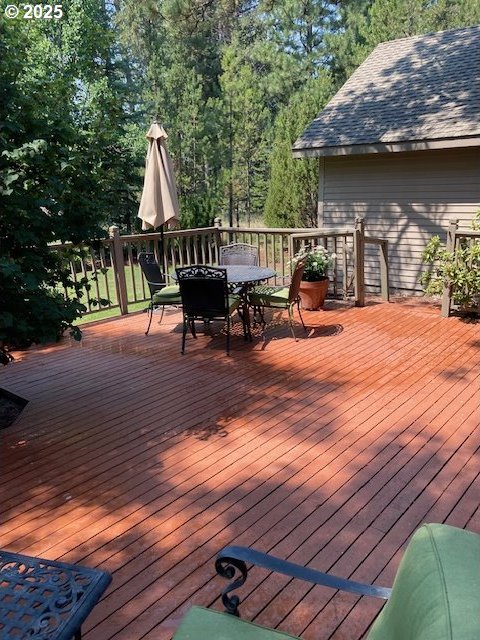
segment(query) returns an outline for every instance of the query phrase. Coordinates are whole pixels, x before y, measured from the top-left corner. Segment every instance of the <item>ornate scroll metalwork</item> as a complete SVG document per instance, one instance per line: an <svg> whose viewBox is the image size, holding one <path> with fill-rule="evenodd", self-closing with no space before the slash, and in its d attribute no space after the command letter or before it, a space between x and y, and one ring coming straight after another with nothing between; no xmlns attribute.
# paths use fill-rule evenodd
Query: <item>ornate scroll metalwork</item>
<svg viewBox="0 0 480 640"><path fill-rule="evenodd" d="M0 609L0 637L4 640L32 637L41 640L70 640L74 634L80 638L80 626L95 605L110 581L110 576L105 572L74 565L31 557L0 550L0 586L1 590Z"/></svg>
<svg viewBox="0 0 480 640"><path fill-rule="evenodd" d="M178 279L193 279L197 278L204 279L226 279L226 272L224 268L220 268L204 265L193 265L189 266L176 268Z"/></svg>
<svg viewBox="0 0 480 640"><path fill-rule="evenodd" d="M220 246L219 251L219 262L223 265L247 265L258 266L258 253L259 251L257 246L244 243L235 243L228 245Z"/></svg>
<svg viewBox="0 0 480 640"><path fill-rule="evenodd" d="M229 598L226 594L244 584L248 573L246 563L252 564L283 575L359 595L370 596L385 599L389 598L392 590L389 588L356 582L283 560L269 554L263 553L247 547L231 546L224 548L217 557L216 566L217 573L229 579L235 575L235 567L241 571L242 576L222 591L222 599L227 611L238 615L237 608L240 601L236 595Z"/></svg>
<svg viewBox="0 0 480 640"><path fill-rule="evenodd" d="M236 595L229 597L228 593L242 586L246 581L248 574L247 566L245 562L231 557L219 555L216 560L215 567L217 574L226 579L230 580L235 577L237 571L241 572L239 577L222 590L222 602L225 607L225 611L239 617L238 608L240 601L239 597Z"/></svg>

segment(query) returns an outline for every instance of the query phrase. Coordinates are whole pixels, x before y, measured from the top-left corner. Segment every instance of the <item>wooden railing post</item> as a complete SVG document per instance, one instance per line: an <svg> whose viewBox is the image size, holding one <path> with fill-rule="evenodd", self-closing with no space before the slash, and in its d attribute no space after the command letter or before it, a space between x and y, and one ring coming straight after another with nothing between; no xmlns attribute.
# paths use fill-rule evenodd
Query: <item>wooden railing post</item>
<svg viewBox="0 0 480 640"><path fill-rule="evenodd" d="M450 252L454 252L455 248L456 240L455 235L458 228L459 220L452 218L449 223L449 226L447 231L446 250ZM445 285L443 290L441 310L441 317L448 317L450 313L452 286Z"/></svg>
<svg viewBox="0 0 480 640"><path fill-rule="evenodd" d="M363 217L355 217L354 244L354 260L355 278L354 282L355 292L355 306L361 307L365 306L365 272L364 268L365 256L365 222Z"/></svg>
<svg viewBox="0 0 480 640"><path fill-rule="evenodd" d="M116 225L109 228L109 234L112 241L112 253L115 282L117 297L119 304L121 314L124 315L128 314L128 303L124 261L119 229Z"/></svg>
<svg viewBox="0 0 480 640"><path fill-rule="evenodd" d="M342 279L343 293L343 297L346 301L348 294L349 285L348 272L348 255L347 236L343 236L342 249Z"/></svg>
<svg viewBox="0 0 480 640"><path fill-rule="evenodd" d="M215 251L214 262L218 264L220 257L219 252L219 248L221 244L222 238L222 234L221 229L222 225L222 221L220 217L214 217L214 235Z"/></svg>
<svg viewBox="0 0 480 640"><path fill-rule="evenodd" d="M380 248L380 270L381 292L382 299L389 302L389 273L388 250L388 240L383 240L380 245L379 250Z"/></svg>

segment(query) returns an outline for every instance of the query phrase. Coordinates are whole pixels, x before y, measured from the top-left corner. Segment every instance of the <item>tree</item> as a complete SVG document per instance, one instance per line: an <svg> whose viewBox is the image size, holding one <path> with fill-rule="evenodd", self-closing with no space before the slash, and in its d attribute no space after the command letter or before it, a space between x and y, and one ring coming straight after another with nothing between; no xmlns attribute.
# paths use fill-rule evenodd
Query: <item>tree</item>
<svg viewBox="0 0 480 640"><path fill-rule="evenodd" d="M235 211L237 224L241 216L249 221L253 217L261 213L264 199L260 191L266 187L260 184L266 142L265 135L271 125L271 114L266 106L265 87L252 67L238 55L238 49L234 45L225 49L223 57L224 72L221 78L224 118L228 133L228 163L223 175L224 182L231 190L231 206Z"/></svg>
<svg viewBox="0 0 480 640"><path fill-rule="evenodd" d="M326 37L328 56L328 65L336 81L337 86L345 81L379 43L395 39L455 28L475 25L480 22L480 5L477 0L352 0L340 7L340 18L336 29Z"/></svg>
<svg viewBox="0 0 480 640"><path fill-rule="evenodd" d="M282 110L276 120L274 146L271 156L271 178L265 206L265 221L269 226L280 227L292 227L317 226L318 161L314 159L294 159L292 155L292 144L325 104L332 92L332 80L326 73L320 77L312 80L304 88L293 97L287 107Z"/></svg>
<svg viewBox="0 0 480 640"><path fill-rule="evenodd" d="M114 57L107 16L98 9L98 3L73 1L64 3L65 16L61 23L14 21L0 24L0 93L3 99L0 105L0 206L2 213L0 232L0 348L4 362L10 349L57 339L68 327L77 338L81 334L72 324L84 308L81 300L80 285L73 282L66 261L56 252L50 250L50 243L68 240L79 246L104 234L100 224L114 213L116 205L112 195L120 175L128 176L129 184L134 183L119 141L123 115L121 95L115 90L116 72L111 62ZM112 132L111 121L118 123L119 128ZM69 298L64 297L63 290L69 290Z"/></svg>

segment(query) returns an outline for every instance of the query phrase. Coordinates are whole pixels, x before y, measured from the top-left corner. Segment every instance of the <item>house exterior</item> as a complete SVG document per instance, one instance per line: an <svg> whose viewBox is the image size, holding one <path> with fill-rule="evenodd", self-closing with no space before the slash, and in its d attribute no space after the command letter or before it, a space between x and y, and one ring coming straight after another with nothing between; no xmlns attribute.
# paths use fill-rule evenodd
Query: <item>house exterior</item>
<svg viewBox="0 0 480 640"><path fill-rule="evenodd" d="M318 226L351 225L357 215L365 217L367 235L389 239L390 282L392 287L402 290L421 290L419 279L422 269L421 254L430 237L436 233L444 240L450 219L458 219L461 226L469 226L480 205L480 27L470 27L392 41L379 44L293 145L294 157L318 157L320 168L318 204ZM377 285L378 270L375 266L375 248L367 248L366 282Z"/></svg>

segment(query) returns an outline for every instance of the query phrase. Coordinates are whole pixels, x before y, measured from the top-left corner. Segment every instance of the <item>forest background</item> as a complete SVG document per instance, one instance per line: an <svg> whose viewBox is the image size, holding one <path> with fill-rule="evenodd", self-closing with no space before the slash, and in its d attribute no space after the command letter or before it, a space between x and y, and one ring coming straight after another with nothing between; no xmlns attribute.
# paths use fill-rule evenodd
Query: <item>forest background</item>
<svg viewBox="0 0 480 640"><path fill-rule="evenodd" d="M289 227L310 226L316 223L318 168L316 160L292 159L291 144L378 43L397 38L480 23L479 0L221 0L62 0L60 19L9 19L3 5L0 16L0 360L7 362L9 348L58 338L84 310L80 292L66 301L59 293L59 286L74 288L69 271L49 245L58 240L78 244L106 236L108 225L117 224L123 232L139 231L137 215L142 186L147 145L145 134L154 118L160 121L168 133L168 147L174 163L184 228L210 225L217 215L224 223Z"/></svg>
<svg viewBox="0 0 480 640"><path fill-rule="evenodd" d="M3 20L0 45L2 106L0 116L7 134L0 142L10 159L34 164L62 207L75 207L83 225L85 218L104 228L114 222L127 232L135 230L146 150L145 132L155 118L163 124L169 136L168 147L174 162L184 227L205 226L218 215L228 224L263 222L270 226L310 226L316 222L317 161L292 159L290 149L294 140L379 42L449 28L473 25L480 21L479 0L354 0L339 2L316 0L64 0L61 20ZM19 180L15 169L6 187Z"/></svg>

